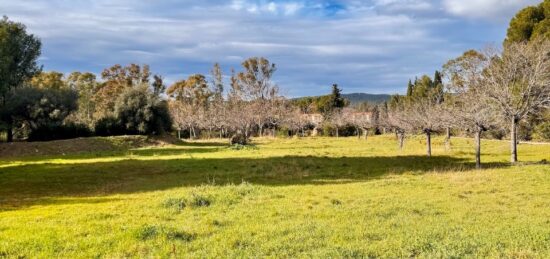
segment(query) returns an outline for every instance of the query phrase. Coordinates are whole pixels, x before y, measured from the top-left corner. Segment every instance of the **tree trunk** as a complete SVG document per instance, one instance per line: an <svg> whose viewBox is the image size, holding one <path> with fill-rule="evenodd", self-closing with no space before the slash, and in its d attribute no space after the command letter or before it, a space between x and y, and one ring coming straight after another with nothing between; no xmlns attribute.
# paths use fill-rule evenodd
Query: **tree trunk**
<svg viewBox="0 0 550 259"><path fill-rule="evenodd" d="M450 127L447 127L446 130L446 135L445 144L446 150L449 150L451 146L450 144L451 136Z"/></svg>
<svg viewBox="0 0 550 259"><path fill-rule="evenodd" d="M178 129L177 134L178 132L178 139L182 140L181 139L181 130Z"/></svg>
<svg viewBox="0 0 550 259"><path fill-rule="evenodd" d="M475 136L476 154L476 169L480 169L481 167L481 158L480 160L481 152L481 129L477 129L476 133L475 131Z"/></svg>
<svg viewBox="0 0 550 259"><path fill-rule="evenodd" d="M7 142L13 142L13 127L10 123L10 125L8 125L7 130Z"/></svg>
<svg viewBox="0 0 550 259"><path fill-rule="evenodd" d="M336 138L339 138L339 130L337 126L336 129Z"/></svg>
<svg viewBox="0 0 550 259"><path fill-rule="evenodd" d="M427 143L427 156L430 157L431 157L432 153L431 144L431 131L429 130L425 130Z"/></svg>
<svg viewBox="0 0 550 259"><path fill-rule="evenodd" d="M263 125L259 125L259 137L262 137L263 135Z"/></svg>
<svg viewBox="0 0 550 259"><path fill-rule="evenodd" d="M368 129L363 130L365 131L364 136L365 134L365 140L368 140Z"/></svg>
<svg viewBox="0 0 550 259"><path fill-rule="evenodd" d="M515 118L512 119L511 132L511 163L516 163L518 162L517 153L517 125L518 121Z"/></svg>
<svg viewBox="0 0 550 259"><path fill-rule="evenodd" d="M398 135L399 145L400 150L403 150L404 144L404 140L405 136L403 132L398 132L400 133L395 133Z"/></svg>
<svg viewBox="0 0 550 259"><path fill-rule="evenodd" d="M358 139L361 139L361 130L357 127L356 126L356 131Z"/></svg>

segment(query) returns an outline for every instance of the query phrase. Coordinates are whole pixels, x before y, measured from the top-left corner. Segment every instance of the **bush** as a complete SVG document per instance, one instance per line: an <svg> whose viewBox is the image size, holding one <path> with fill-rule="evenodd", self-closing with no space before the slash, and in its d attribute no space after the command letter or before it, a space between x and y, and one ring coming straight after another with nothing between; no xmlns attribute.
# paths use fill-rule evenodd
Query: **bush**
<svg viewBox="0 0 550 259"><path fill-rule="evenodd" d="M549 141L550 139L550 122L546 122L539 124L535 129L534 133L534 137L536 140Z"/></svg>
<svg viewBox="0 0 550 259"><path fill-rule="evenodd" d="M248 138L242 133L237 133L231 137L230 140L230 144L233 145L237 145L235 144L242 145L247 145L249 142Z"/></svg>
<svg viewBox="0 0 550 259"><path fill-rule="evenodd" d="M127 133L125 129L121 124L117 118L111 117L106 117L97 121L95 125L95 134L98 136L115 136L124 135Z"/></svg>
<svg viewBox="0 0 550 259"><path fill-rule="evenodd" d="M149 134L160 135L171 130L172 122L167 103L151 92L148 88L142 87L136 88L128 88L117 100L115 106L115 114L121 125L129 134Z"/></svg>
<svg viewBox="0 0 550 259"><path fill-rule="evenodd" d="M50 125L42 125L31 131L28 137L28 141L49 141L54 140L69 139L83 137L89 137L93 135L92 131L85 125L72 123L73 124L59 125L54 124Z"/></svg>

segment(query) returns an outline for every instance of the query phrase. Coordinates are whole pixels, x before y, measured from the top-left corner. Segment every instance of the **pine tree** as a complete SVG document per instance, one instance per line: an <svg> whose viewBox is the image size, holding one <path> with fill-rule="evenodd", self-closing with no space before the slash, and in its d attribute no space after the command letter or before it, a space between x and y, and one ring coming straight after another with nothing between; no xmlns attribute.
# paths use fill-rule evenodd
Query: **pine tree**
<svg viewBox="0 0 550 259"><path fill-rule="evenodd" d="M412 80L409 80L407 90L407 96L409 96L409 97L413 95L414 90L414 86L411 81Z"/></svg>

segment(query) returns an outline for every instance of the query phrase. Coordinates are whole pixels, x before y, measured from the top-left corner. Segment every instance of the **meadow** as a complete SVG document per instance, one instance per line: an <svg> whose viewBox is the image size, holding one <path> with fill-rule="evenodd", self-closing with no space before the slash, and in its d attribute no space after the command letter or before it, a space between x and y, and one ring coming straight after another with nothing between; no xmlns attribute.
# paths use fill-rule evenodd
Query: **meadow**
<svg viewBox="0 0 550 259"><path fill-rule="evenodd" d="M447 150L441 137L434 138L434 157L426 157L424 139L420 136L407 138L404 150L399 150L394 136L386 135L365 139L340 138L254 139L254 145L245 147L228 147L225 141L196 141L174 145L73 154L8 157L0 158L0 258L11 258L168 257L202 258L237 257L335 257L358 258L372 257L443 258L471 257L550 258L550 145L519 145L520 164L510 166L509 161L509 142L484 139L482 146L484 169L474 170L473 139L453 138L451 150Z"/></svg>

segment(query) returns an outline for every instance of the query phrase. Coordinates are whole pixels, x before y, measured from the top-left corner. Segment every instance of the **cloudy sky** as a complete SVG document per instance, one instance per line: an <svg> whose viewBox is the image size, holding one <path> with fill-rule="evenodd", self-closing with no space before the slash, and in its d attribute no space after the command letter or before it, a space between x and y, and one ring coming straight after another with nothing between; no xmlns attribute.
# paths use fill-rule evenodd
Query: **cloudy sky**
<svg viewBox="0 0 550 259"><path fill-rule="evenodd" d="M5 14L11 19L25 23L30 31L43 40L43 55L41 59L45 69L69 72L77 70L98 73L103 69L114 64L147 63L155 73L162 74L169 83L195 73L207 73L214 62L219 62L227 74L247 57L265 56L279 67L274 79L288 96L327 94L332 83L337 83L347 92L388 93L405 92L407 79L439 69L444 62L471 48L478 49L490 44L502 44L510 17L522 7L540 2L540 0L318 0L90 0L0 0L0 15Z"/></svg>

